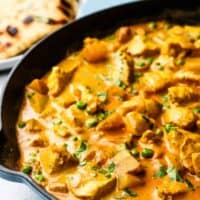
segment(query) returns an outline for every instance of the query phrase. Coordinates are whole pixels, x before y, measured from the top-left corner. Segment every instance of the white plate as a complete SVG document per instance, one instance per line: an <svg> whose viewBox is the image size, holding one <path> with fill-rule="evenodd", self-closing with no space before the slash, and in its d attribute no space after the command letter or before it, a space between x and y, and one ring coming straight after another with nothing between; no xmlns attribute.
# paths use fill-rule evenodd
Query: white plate
<svg viewBox="0 0 200 200"><path fill-rule="evenodd" d="M12 57L7 59L0 60L0 71L4 71L9 69L13 67L16 63L22 59L23 55L19 55L19 56Z"/></svg>

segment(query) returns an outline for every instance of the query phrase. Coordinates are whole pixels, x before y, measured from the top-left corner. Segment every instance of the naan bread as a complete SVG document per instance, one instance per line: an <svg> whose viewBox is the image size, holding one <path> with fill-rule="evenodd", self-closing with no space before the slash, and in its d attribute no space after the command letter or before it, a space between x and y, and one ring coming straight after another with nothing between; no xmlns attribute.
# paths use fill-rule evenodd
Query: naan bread
<svg viewBox="0 0 200 200"><path fill-rule="evenodd" d="M76 0L20 0L0 0L0 59L8 58L16 55L24 51L28 48L34 43L43 37L57 29L74 18L76 11L78 3Z"/></svg>

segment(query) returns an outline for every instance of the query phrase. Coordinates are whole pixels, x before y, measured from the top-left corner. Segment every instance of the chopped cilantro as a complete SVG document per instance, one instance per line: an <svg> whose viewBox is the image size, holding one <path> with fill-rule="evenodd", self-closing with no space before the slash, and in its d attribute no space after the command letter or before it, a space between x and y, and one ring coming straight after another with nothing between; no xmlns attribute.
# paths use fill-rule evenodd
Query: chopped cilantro
<svg viewBox="0 0 200 200"><path fill-rule="evenodd" d="M127 85L121 80L117 80L117 85L123 89L126 89L127 87Z"/></svg>
<svg viewBox="0 0 200 200"><path fill-rule="evenodd" d="M102 103L106 103L108 100L108 94L107 93L99 92L98 91L97 95Z"/></svg>
<svg viewBox="0 0 200 200"><path fill-rule="evenodd" d="M169 176L171 181L185 182L184 181L184 180L181 176L178 171L175 167L172 166L168 168L167 171L167 172Z"/></svg>
<svg viewBox="0 0 200 200"><path fill-rule="evenodd" d="M185 183L189 186L187 187L194 191L195 189L194 185L187 179L185 179Z"/></svg>
<svg viewBox="0 0 200 200"><path fill-rule="evenodd" d="M167 170L162 166L160 166L159 170L152 176L155 178L161 178L167 175Z"/></svg>
<svg viewBox="0 0 200 200"><path fill-rule="evenodd" d="M148 25L149 28L151 29L155 29L157 26L156 22L150 22Z"/></svg>
<svg viewBox="0 0 200 200"><path fill-rule="evenodd" d="M27 98L30 99L36 94L33 92L31 92L27 94Z"/></svg>
<svg viewBox="0 0 200 200"><path fill-rule="evenodd" d="M166 103L167 102L169 101L169 96L167 95L162 97L162 101Z"/></svg>
<svg viewBox="0 0 200 200"><path fill-rule="evenodd" d="M138 195L134 192L128 188L127 188L123 191L127 194L129 195L127 196L133 197L137 197Z"/></svg>
<svg viewBox="0 0 200 200"><path fill-rule="evenodd" d="M24 167L23 165L22 172L26 174L30 174L32 170L32 167L29 165L25 165Z"/></svg>
<svg viewBox="0 0 200 200"><path fill-rule="evenodd" d="M170 131L175 131L177 128L174 124L168 123L164 125L165 130L168 134Z"/></svg>
<svg viewBox="0 0 200 200"><path fill-rule="evenodd" d="M23 128L27 125L26 124L25 122L19 122L18 124L18 128L22 129Z"/></svg>
<svg viewBox="0 0 200 200"><path fill-rule="evenodd" d="M108 165L108 170L110 173L114 172L115 168L115 164L116 163L112 162Z"/></svg>
<svg viewBox="0 0 200 200"><path fill-rule="evenodd" d="M61 125L62 124L62 120L58 119L54 119L53 121L53 125Z"/></svg>
<svg viewBox="0 0 200 200"><path fill-rule="evenodd" d="M192 110L194 114L200 114L200 107L196 107L198 108L193 108L193 110Z"/></svg>
<svg viewBox="0 0 200 200"><path fill-rule="evenodd" d="M131 92L132 94L136 94L137 92L137 91L132 85L131 88Z"/></svg>
<svg viewBox="0 0 200 200"><path fill-rule="evenodd" d="M96 118L91 118L86 121L86 126L87 128L91 128L97 125L98 123L98 119Z"/></svg>

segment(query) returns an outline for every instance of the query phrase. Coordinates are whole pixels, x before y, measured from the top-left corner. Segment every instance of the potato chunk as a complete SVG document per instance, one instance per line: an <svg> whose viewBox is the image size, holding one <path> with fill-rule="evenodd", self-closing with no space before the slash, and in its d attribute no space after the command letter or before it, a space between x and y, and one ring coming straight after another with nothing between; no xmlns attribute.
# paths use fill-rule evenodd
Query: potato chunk
<svg viewBox="0 0 200 200"><path fill-rule="evenodd" d="M121 128L125 126L123 119L119 113L114 113L111 115L103 121L100 123L99 124L97 127L98 130L108 131L117 129Z"/></svg>
<svg viewBox="0 0 200 200"><path fill-rule="evenodd" d="M144 117L145 116L137 112L131 112L127 114L125 118L126 126L127 130L133 133L134 135L141 136L143 132L150 128L152 124L150 121L146 121L148 120Z"/></svg>
<svg viewBox="0 0 200 200"><path fill-rule="evenodd" d="M166 199L163 197L170 195L174 195L184 193L189 191L189 189L186 183L184 182L170 181L168 177L167 176L158 187L158 196L163 198L160 199Z"/></svg>
<svg viewBox="0 0 200 200"><path fill-rule="evenodd" d="M28 88L30 88L35 91L42 94L46 95L48 92L48 88L44 81L39 79L36 79L32 81L28 86Z"/></svg>
<svg viewBox="0 0 200 200"><path fill-rule="evenodd" d="M76 160L64 147L59 147L55 145L53 145L41 150L40 152L40 156L41 164L46 173L51 174L52 174L61 170L68 166Z"/></svg>
<svg viewBox="0 0 200 200"><path fill-rule="evenodd" d="M58 66L54 66L48 78L47 84L49 89L49 94L55 97L59 95L63 90L67 84L71 79L76 69L76 67L73 68L67 72L62 71Z"/></svg>
<svg viewBox="0 0 200 200"><path fill-rule="evenodd" d="M191 87L185 86L173 86L168 89L168 93L171 101L174 102L180 103L189 102L195 100L197 98L197 94L193 90Z"/></svg>
<svg viewBox="0 0 200 200"><path fill-rule="evenodd" d="M197 163L199 158L198 157L199 155L193 153L199 153L200 151L200 139L199 135L190 133L192 134L187 135L187 136L184 140L181 146L180 154L180 158L182 161L183 166L189 170L190 172L194 173L195 171L194 169L196 168L197 173L198 171L197 167L196 163ZM193 157L193 162L192 159L192 154L194 154Z"/></svg>
<svg viewBox="0 0 200 200"><path fill-rule="evenodd" d="M185 107L175 107L170 109L165 112L163 118L165 123L172 123L182 128L186 128L187 129L191 128L194 124L196 120L196 119L192 111L189 109Z"/></svg>
<svg viewBox="0 0 200 200"><path fill-rule="evenodd" d="M35 119L31 119L27 121L26 124L26 130L30 132L31 133L36 133L41 131L44 130L44 126L37 120Z"/></svg>
<svg viewBox="0 0 200 200"><path fill-rule="evenodd" d="M141 171L141 166L139 162L132 156L130 154L127 150L122 150L113 157L113 161L115 164L115 172L117 176L120 175L122 175L128 173L136 173L140 171Z"/></svg>
<svg viewBox="0 0 200 200"><path fill-rule="evenodd" d="M115 187L116 183L116 179L113 175L110 177L108 178L104 176L106 175L100 174L98 173L95 177L93 176L92 175L91 169L89 169L86 167L81 169L80 169L76 172L67 176L67 183L68 187L76 197L87 199L91 199L93 200L98 199L103 196L107 194Z"/></svg>
<svg viewBox="0 0 200 200"><path fill-rule="evenodd" d="M143 87L144 91L149 92L156 92L160 90L165 88L166 87L172 82L173 78L173 74L171 72L167 71L158 71L154 72L149 72L145 73L145 74L141 79L141 86Z"/></svg>
<svg viewBox="0 0 200 200"><path fill-rule="evenodd" d="M36 92L31 92L33 91L29 92L28 91L27 96L31 106L35 112L40 113L45 109L48 102L49 98L47 95L43 95L43 94Z"/></svg>
<svg viewBox="0 0 200 200"><path fill-rule="evenodd" d="M87 38L85 41L85 44L83 49L81 53L81 54L86 61L93 63L103 61L108 58L108 49L105 42L96 40L94 39Z"/></svg>
<svg viewBox="0 0 200 200"><path fill-rule="evenodd" d="M161 110L161 106L158 102L151 99L145 99L144 97L140 96L136 96L125 102L118 108L119 113L121 113L123 115L129 112L134 111L140 112L146 114L151 117L155 117L159 114Z"/></svg>

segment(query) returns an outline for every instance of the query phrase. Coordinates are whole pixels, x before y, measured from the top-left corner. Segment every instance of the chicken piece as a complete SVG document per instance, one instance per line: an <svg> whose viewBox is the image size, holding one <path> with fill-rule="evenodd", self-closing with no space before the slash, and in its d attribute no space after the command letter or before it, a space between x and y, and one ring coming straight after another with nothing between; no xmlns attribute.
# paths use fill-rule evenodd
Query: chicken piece
<svg viewBox="0 0 200 200"><path fill-rule="evenodd" d="M181 146L180 157L180 158L182 161L183 166L187 169L192 173L194 173L194 169L192 159L192 154L195 153L199 153L200 151L200 136L196 134L191 133L187 135L187 136L184 140Z"/></svg>
<svg viewBox="0 0 200 200"><path fill-rule="evenodd" d="M200 74L190 71L185 71L181 70L177 72L177 74L176 72L174 76L175 80L180 81L187 81L198 82L199 84L200 80Z"/></svg>
<svg viewBox="0 0 200 200"><path fill-rule="evenodd" d="M115 174L118 176L123 175L127 173L136 174L139 172L141 172L141 168L142 170L140 163L132 156L131 155L127 150L122 150L113 157L113 159L112 159L115 164Z"/></svg>
<svg viewBox="0 0 200 200"><path fill-rule="evenodd" d="M80 169L74 173L67 176L67 184L70 191L77 197L85 199L89 199L93 200L98 199L109 193L114 188L116 184L116 180L115 176L111 175L112 176L108 178L104 175L99 173L98 174L96 173L93 177L94 171L91 171L91 167L90 165L90 169L86 167Z"/></svg>
<svg viewBox="0 0 200 200"><path fill-rule="evenodd" d="M160 136L155 134L152 130L146 130L142 135L139 141L145 144L156 143L158 143L161 139L161 137Z"/></svg>
<svg viewBox="0 0 200 200"><path fill-rule="evenodd" d="M51 182L48 184L48 190L52 192L55 192L64 193L68 192L68 188L66 183Z"/></svg>
<svg viewBox="0 0 200 200"><path fill-rule="evenodd" d="M158 71L154 72L149 72L145 73L143 77L140 80L140 84L144 91L149 92L156 92L162 89L163 89L169 85L173 80L173 76L172 72L168 71Z"/></svg>
<svg viewBox="0 0 200 200"><path fill-rule="evenodd" d="M54 66L49 76L47 81L47 85L49 89L49 94L53 96L53 97L57 97L60 94L71 79L74 73L77 68L77 66L73 68L66 72L61 70L59 67L60 66Z"/></svg>
<svg viewBox="0 0 200 200"><path fill-rule="evenodd" d="M71 165L75 162L77 162L77 159L70 154L64 146L60 147L59 147L55 145L52 145L44 149L40 150L40 157L41 165L44 170L47 174L52 174L56 172L58 172Z"/></svg>
<svg viewBox="0 0 200 200"><path fill-rule="evenodd" d="M46 95L48 92L48 88L46 84L43 80L38 79L34 79L27 87L35 91L44 95Z"/></svg>
<svg viewBox="0 0 200 200"><path fill-rule="evenodd" d="M69 136L72 135L71 131L70 130L67 126L62 124L63 125L54 125L53 128L53 132L57 135L63 137Z"/></svg>
<svg viewBox="0 0 200 200"><path fill-rule="evenodd" d="M88 38L86 38L84 42L84 48L82 50L81 54L83 58L87 61L92 63L99 62L106 60L108 57L108 52L109 54L108 48L105 42L104 41L100 41L96 39Z"/></svg>
<svg viewBox="0 0 200 200"><path fill-rule="evenodd" d="M127 174L118 174L117 181L117 185L119 190L123 190L124 189L133 187L141 185L145 182L140 178L134 175L126 173Z"/></svg>
<svg viewBox="0 0 200 200"><path fill-rule="evenodd" d="M118 42L122 44L127 42L131 39L132 35L131 28L127 26L126 26L119 28L119 29L117 33L117 38Z"/></svg>
<svg viewBox="0 0 200 200"><path fill-rule="evenodd" d="M36 133L41 131L44 130L44 126L37 120L35 119L31 119L27 121L26 124L26 130L31 133Z"/></svg>
<svg viewBox="0 0 200 200"><path fill-rule="evenodd" d="M39 134L41 135L37 135L33 137L31 137L31 138L28 142L28 146L33 147L45 147L49 145L47 144L49 144L47 139L45 135L41 133Z"/></svg>
<svg viewBox="0 0 200 200"><path fill-rule="evenodd" d="M195 124L196 118L192 111L188 108L184 107L176 107L174 108L173 108L166 110L163 116L164 122L165 123L171 123L176 125L182 128L189 129Z"/></svg>
<svg viewBox="0 0 200 200"><path fill-rule="evenodd" d="M128 113L125 118L126 127L128 131L132 132L133 134L137 136L141 136L143 132L151 128L152 126L152 124L150 120L146 120L148 119L143 115L137 112L133 112L135 111Z"/></svg>
<svg viewBox="0 0 200 200"><path fill-rule="evenodd" d="M165 199L165 196L172 195L181 194L189 191L189 189L186 183L184 182L170 181L168 177L164 178L162 179L164 179L160 185L158 187L158 195L161 199Z"/></svg>
<svg viewBox="0 0 200 200"><path fill-rule="evenodd" d="M131 40L128 45L128 52L134 56L138 55L142 55L149 56L156 55L160 52L160 48L156 43L151 41L152 40L146 41L145 40L145 36L143 35L137 35L135 36L131 39Z"/></svg>
<svg viewBox="0 0 200 200"><path fill-rule="evenodd" d="M110 67L112 68L108 71L110 71L112 79L115 85L119 80L126 84L126 85L130 85L128 84L131 83L133 75L133 61L132 57L125 52L119 52L116 54L114 54L114 62Z"/></svg>
<svg viewBox="0 0 200 200"><path fill-rule="evenodd" d="M184 131L179 130L181 129L176 129L178 130L171 131L168 133L163 136L165 136L164 139L167 145L167 147L168 151L174 154L179 155L181 146L185 138L185 135L188 133Z"/></svg>
<svg viewBox="0 0 200 200"><path fill-rule="evenodd" d="M175 58L167 55L160 55L157 59L156 58L151 66L151 68L153 71L157 71L163 69L173 69L171 70L178 68L175 65L174 59Z"/></svg>
<svg viewBox="0 0 200 200"><path fill-rule="evenodd" d="M192 163L194 170L194 171L197 176L200 176L200 152L196 153L192 153Z"/></svg>
<svg viewBox="0 0 200 200"><path fill-rule="evenodd" d="M192 101L197 99L198 96L192 88L187 86L174 86L169 88L168 87L168 92L170 99L173 103L183 103Z"/></svg>
<svg viewBox="0 0 200 200"><path fill-rule="evenodd" d="M98 124L97 129L98 130L103 131L107 131L119 129L124 127L125 125L125 124L121 115L120 114L115 112L116 113L114 113L109 116L104 120Z"/></svg>
<svg viewBox="0 0 200 200"><path fill-rule="evenodd" d="M35 112L40 113L45 109L48 103L49 99L50 98L46 95L44 95L40 93L36 92L29 91L26 93L31 106Z"/></svg>
<svg viewBox="0 0 200 200"><path fill-rule="evenodd" d="M146 114L151 117L156 117L160 112L162 108L160 104L158 102L151 99L144 99L144 97L140 96L136 96L130 99L131 100L126 101L119 107L118 112L122 114L123 115L131 111L135 111L140 112Z"/></svg>

